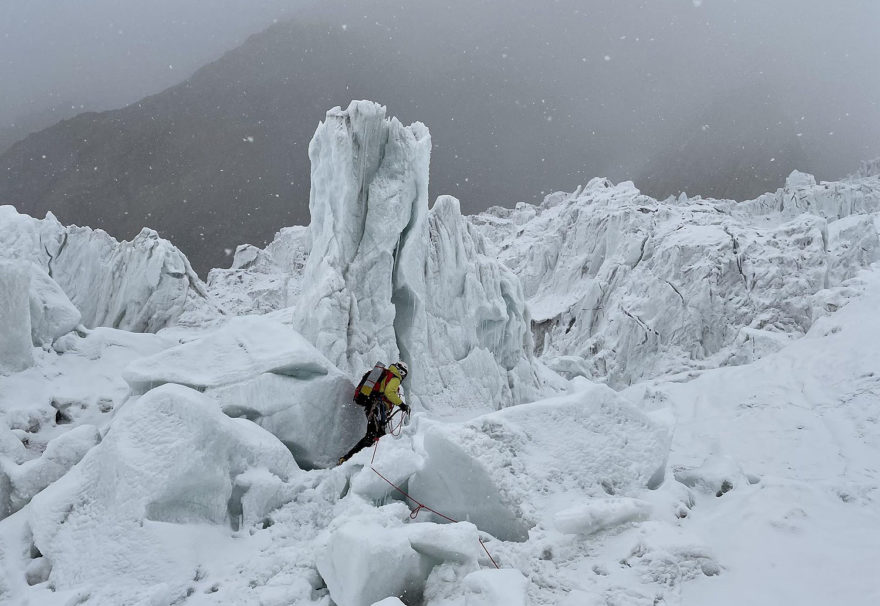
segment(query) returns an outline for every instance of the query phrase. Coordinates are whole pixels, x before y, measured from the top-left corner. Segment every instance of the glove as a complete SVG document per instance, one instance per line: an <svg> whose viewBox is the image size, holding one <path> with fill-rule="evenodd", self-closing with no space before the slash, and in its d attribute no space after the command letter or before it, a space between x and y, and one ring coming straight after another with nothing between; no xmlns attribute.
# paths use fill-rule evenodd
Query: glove
<svg viewBox="0 0 880 606"><path fill-rule="evenodd" d="M399 405L399 409L403 412L407 414L408 414L410 410L409 406L404 403L403 403Z"/></svg>

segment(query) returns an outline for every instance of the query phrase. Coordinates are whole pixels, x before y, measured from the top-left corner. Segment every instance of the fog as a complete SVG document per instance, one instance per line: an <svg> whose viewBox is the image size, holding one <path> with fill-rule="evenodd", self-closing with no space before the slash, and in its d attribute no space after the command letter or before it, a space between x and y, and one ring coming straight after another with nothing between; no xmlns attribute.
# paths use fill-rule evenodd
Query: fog
<svg viewBox="0 0 880 606"><path fill-rule="evenodd" d="M276 20L287 18L308 2L287 0L105 0L0 0L0 130L22 135L82 111L118 108L184 80L198 68L239 44L249 35L259 31Z"/></svg>
<svg viewBox="0 0 880 606"><path fill-rule="evenodd" d="M472 77L477 88L482 73L501 74L510 87L476 99L442 99L449 122L428 124L448 154L437 158L466 179L499 179L481 174L479 162L506 164L515 172L519 163L554 163L557 169L534 179L534 191L521 193L521 199L530 199L552 189L571 189L596 175L631 180L657 197L678 192L743 198L777 186L791 168L799 168L829 179L855 171L860 161L880 155L880 35L880 3L875 0L659 0L351 1L298 2L277 0L153 0L143 3L102 0L0 0L0 124L46 121L45 112L117 107L170 86L274 20L290 17L315 25L386 34L382 44L418 50L417 56L406 58L408 68L420 65L428 77L440 82ZM455 150L454 116L471 111L474 103L489 104L500 113L522 112L522 123L541 121L552 134L552 145L531 149L529 139L502 148L488 140L479 148ZM377 99L406 120L421 119L420 109L403 98ZM464 206L471 211L501 200L477 194ZM401 59L391 58L374 69L388 69Z"/></svg>

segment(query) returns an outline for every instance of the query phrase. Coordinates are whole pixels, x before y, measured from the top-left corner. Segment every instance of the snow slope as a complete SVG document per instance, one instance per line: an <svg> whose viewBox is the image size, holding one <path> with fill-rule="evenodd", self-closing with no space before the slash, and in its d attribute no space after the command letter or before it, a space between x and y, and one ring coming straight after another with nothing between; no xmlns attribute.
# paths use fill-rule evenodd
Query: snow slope
<svg viewBox="0 0 880 606"><path fill-rule="evenodd" d="M572 195L552 195L542 205L463 218L455 198L441 197L427 210L428 130L385 119L382 107L361 102L330 112L313 140L315 221L311 229L282 230L267 250L241 247L231 269L212 272L207 289L193 280L172 246L145 230L133 243L113 243L100 233L32 219L0 206L7 262L0 262L0 529L0 603L53 605L290 604L323 606L692 605L786 604L866 606L880 601L875 562L880 558L880 344L877 176L817 185L808 175L793 174L784 189L749 202L688 199L657 201L599 179ZM413 419L339 467L333 463L364 432L364 416L349 398L363 365L409 356L414 372L405 385L419 405ZM118 318L118 326L88 328L96 318ZM570 381L553 374L533 353L534 348Z"/></svg>

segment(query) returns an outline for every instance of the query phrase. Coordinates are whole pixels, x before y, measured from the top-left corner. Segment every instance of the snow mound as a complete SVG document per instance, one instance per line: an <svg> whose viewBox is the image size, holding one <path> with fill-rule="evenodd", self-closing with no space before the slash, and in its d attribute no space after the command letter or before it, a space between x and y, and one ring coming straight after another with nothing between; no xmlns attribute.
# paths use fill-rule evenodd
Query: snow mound
<svg viewBox="0 0 880 606"><path fill-rule="evenodd" d="M270 474L280 486L299 472L288 450L275 438L247 420L226 418L212 400L184 386L166 385L126 404L116 417L103 441L66 475L34 498L27 510L35 548L51 562L50 582L59 588L89 585L96 591L123 592L130 600L140 590L164 583L172 594L192 579L187 550L176 548L174 533L167 532L169 525L182 529L194 523L232 525L253 523L267 513L266 508L275 504L263 488L262 498L248 500L248 487L267 484L253 477L254 473ZM126 601L117 595L115 604ZM114 587L105 587L111 578Z"/></svg>
<svg viewBox="0 0 880 606"><path fill-rule="evenodd" d="M64 228L50 212L43 221L19 214L10 206L0 206L0 258L35 262L57 283L82 316L82 322L88 327L105 326L140 332L154 332L188 317L191 321L203 321L216 316L216 309L208 302L206 290L184 255L166 240L160 238L156 232L145 228L130 242L119 242L101 230L72 226Z"/></svg>
<svg viewBox="0 0 880 606"><path fill-rule="evenodd" d="M659 486L663 481L669 445L668 430L627 403L606 386L593 385L573 394L509 408L459 425L426 424L422 429L425 464L409 481L410 493L418 500L454 519L471 521L481 529L503 540L526 541L529 528L537 524L552 525L555 515L570 508L573 501L590 497L624 496Z"/></svg>
<svg viewBox="0 0 880 606"><path fill-rule="evenodd" d="M136 394L165 383L177 383L201 390L239 382L267 372L305 379L326 374L334 367L294 330L269 318L255 317L232 318L233 319L205 336L135 361L126 368L124 375Z"/></svg>
<svg viewBox="0 0 880 606"><path fill-rule="evenodd" d="M795 173L783 189L750 202L689 199L658 201L643 195L629 182L616 185L598 178L572 194L552 194L538 207L520 203L515 210L494 209L470 219L494 246L494 251L521 279L533 321L536 350L551 366L570 376L582 375L621 387L646 378L729 364L744 364L781 347L793 337L802 336L823 312L811 297L824 289L837 286L880 258L880 249L874 219L880 207L880 183L869 179L817 185L811 176ZM572 362L574 354L586 361L585 367Z"/></svg>

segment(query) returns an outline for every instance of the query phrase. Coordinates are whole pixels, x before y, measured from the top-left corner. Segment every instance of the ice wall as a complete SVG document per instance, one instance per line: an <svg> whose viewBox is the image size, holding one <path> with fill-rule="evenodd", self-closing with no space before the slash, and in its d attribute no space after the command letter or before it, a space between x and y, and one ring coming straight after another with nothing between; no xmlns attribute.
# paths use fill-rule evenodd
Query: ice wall
<svg viewBox="0 0 880 606"><path fill-rule="evenodd" d="M444 405L490 409L534 398L552 377L534 364L522 291L514 275L481 253L481 244L474 240L453 198L443 198L428 212L428 173L431 142L427 128L419 122L406 128L395 119L385 119L385 108L372 102L355 101L345 111L336 108L328 112L326 121L319 126L309 148L312 164L311 215L311 253L304 269L302 294L296 303L295 325L317 348L339 367L356 376L379 360L389 362L402 358L411 364L407 387L424 406Z"/></svg>
<svg viewBox="0 0 880 606"><path fill-rule="evenodd" d="M812 176L794 172L783 189L746 203L685 198L658 201L641 194L631 183L613 184L601 178L571 194L552 194L539 207L521 203L515 210L495 209L472 218L472 223L493 243L495 253L521 278L534 323L536 350L551 367L571 375L581 374L620 386L649 377L701 368L752 361L807 331L817 315L833 311L813 296L820 291L841 284L880 256L874 219L880 206L880 182L876 178L817 184Z"/></svg>
<svg viewBox="0 0 880 606"><path fill-rule="evenodd" d="M297 305L296 324L299 330L340 368L356 373L380 360L396 360L400 354L396 336L393 275L405 277L397 280L399 288L405 288L406 266L419 266L423 261L423 247L410 245L409 240L424 241L427 206L428 163L431 143L427 128L419 122L407 128L395 119L385 119L385 108L371 102L355 101L345 110L332 108L318 128L309 147L312 169L310 203L311 254L304 270L304 291ZM419 307L410 314L412 323L424 322L424 311ZM412 303L420 307L421 300Z"/></svg>
<svg viewBox="0 0 880 606"><path fill-rule="evenodd" d="M88 327L105 326L139 332L153 332L177 322L186 314L196 320L204 320L216 316L217 312L208 302L205 288L183 254L166 240L160 238L156 232L146 228L130 242L119 242L103 231L74 226L63 227L50 212L43 221L19 214L10 206L0 206L0 258L21 262L28 261L35 263L59 286L80 313L82 323Z"/></svg>
<svg viewBox="0 0 880 606"><path fill-rule="evenodd" d="M0 374L20 371L33 365L29 301L30 274L12 263L0 262L0 335Z"/></svg>

